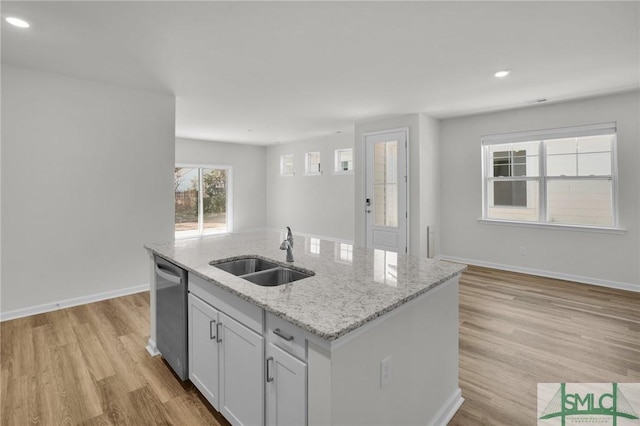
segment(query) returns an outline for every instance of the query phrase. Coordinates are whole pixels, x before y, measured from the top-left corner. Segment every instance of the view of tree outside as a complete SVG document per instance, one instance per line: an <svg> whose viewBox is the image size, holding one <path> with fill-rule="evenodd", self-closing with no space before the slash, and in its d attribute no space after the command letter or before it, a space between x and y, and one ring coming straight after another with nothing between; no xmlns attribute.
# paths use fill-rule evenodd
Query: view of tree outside
<svg viewBox="0 0 640 426"><path fill-rule="evenodd" d="M189 233L198 232L200 222L204 233L219 230L226 230L227 226L226 218L227 206L227 169L209 169L176 167L174 174L175 206L175 229L176 233L184 232ZM202 218L199 211L200 192L202 192ZM200 185L200 176L202 176L202 189Z"/></svg>
<svg viewBox="0 0 640 426"><path fill-rule="evenodd" d="M223 169L203 169L203 224L205 230L216 229L226 229L227 175L227 170Z"/></svg>
<svg viewBox="0 0 640 426"><path fill-rule="evenodd" d="M175 168L174 177L175 201L175 231L198 231L198 204L199 200L198 185L199 178L197 168Z"/></svg>

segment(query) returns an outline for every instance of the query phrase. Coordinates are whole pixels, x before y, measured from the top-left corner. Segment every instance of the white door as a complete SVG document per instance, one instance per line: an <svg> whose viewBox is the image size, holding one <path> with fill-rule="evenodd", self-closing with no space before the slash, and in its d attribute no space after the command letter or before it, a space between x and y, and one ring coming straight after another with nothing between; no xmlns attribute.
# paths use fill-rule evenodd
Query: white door
<svg viewBox="0 0 640 426"><path fill-rule="evenodd" d="M307 402L307 365L293 356L285 352L271 343L269 343L266 350L266 382L266 426L303 426L307 424L306 406Z"/></svg>
<svg viewBox="0 0 640 426"><path fill-rule="evenodd" d="M394 131L365 134L366 180L365 210L366 222L366 247L403 253L407 253L407 225L408 219L407 196L407 136L408 130L394 130Z"/></svg>
<svg viewBox="0 0 640 426"><path fill-rule="evenodd" d="M220 377L220 413L233 425L255 426L264 424L264 402L263 337L222 313L220 313L221 332Z"/></svg>
<svg viewBox="0 0 640 426"><path fill-rule="evenodd" d="M189 378L211 404L214 408L219 409L219 392L218 347L218 311L192 294L188 294L189 304Z"/></svg>

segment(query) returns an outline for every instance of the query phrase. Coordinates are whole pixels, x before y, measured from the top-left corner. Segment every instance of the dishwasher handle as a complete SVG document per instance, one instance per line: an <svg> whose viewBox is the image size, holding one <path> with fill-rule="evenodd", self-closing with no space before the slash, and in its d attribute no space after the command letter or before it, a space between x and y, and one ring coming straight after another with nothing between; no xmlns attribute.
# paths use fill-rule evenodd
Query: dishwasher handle
<svg viewBox="0 0 640 426"><path fill-rule="evenodd" d="M155 271L157 275L168 281L176 284L180 284L182 280L180 275L174 271L161 265L156 263L155 267Z"/></svg>

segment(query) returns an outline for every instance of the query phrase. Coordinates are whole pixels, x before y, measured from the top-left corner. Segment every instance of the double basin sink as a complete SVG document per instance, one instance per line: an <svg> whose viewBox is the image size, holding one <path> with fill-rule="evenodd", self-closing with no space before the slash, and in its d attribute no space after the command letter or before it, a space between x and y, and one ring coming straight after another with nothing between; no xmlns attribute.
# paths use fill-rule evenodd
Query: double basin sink
<svg viewBox="0 0 640 426"><path fill-rule="evenodd" d="M286 266L284 266L274 261L255 256L242 256L231 259L218 260L210 262L210 265L244 279L260 286L276 286L289 283L315 275L314 272Z"/></svg>

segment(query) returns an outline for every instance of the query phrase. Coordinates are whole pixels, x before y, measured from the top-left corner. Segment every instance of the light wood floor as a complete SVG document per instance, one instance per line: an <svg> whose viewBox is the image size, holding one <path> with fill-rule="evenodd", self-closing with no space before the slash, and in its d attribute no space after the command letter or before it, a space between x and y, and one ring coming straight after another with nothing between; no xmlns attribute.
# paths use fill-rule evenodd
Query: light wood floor
<svg viewBox="0 0 640 426"><path fill-rule="evenodd" d="M538 382L640 382L640 294L472 267L462 276L460 290L460 384L465 402L451 421L451 426L502 425L536 425L536 386ZM149 357L145 349L149 327L148 292L1 323L0 380L0 425L17 426L30 424L53 425L227 425L224 419L208 405L190 383L182 385L161 359Z"/></svg>
<svg viewBox="0 0 640 426"><path fill-rule="evenodd" d="M462 276L460 290L460 359L459 381L465 401L449 426L493 425L522 426L536 424L537 383L581 382L585 383L640 382L640 293L635 293L476 267L470 267Z"/></svg>

